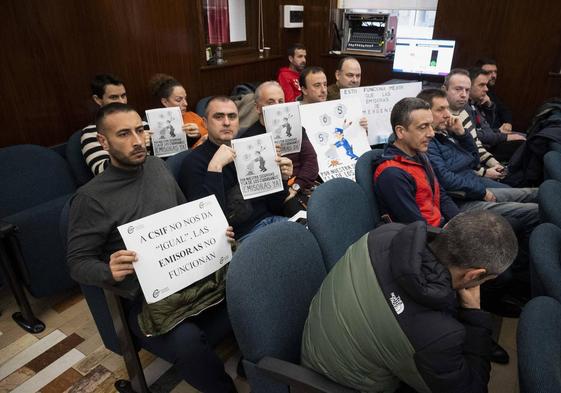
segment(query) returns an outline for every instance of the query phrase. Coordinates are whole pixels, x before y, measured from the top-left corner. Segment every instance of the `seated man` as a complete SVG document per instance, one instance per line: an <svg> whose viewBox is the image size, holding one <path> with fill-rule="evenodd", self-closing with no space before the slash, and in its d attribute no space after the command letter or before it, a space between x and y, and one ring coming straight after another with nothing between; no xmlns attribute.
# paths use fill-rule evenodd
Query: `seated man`
<svg viewBox="0 0 561 393"><path fill-rule="evenodd" d="M509 224L501 217L486 211L458 214L442 230L434 228L430 231L425 222L384 225L365 235L350 247L329 273L311 303L302 338L301 360L303 364L339 383L364 392L393 392L401 388L422 392L486 392L490 374L490 356L492 343L490 315L480 309L480 285L505 271L513 261L517 251L517 240Z"/></svg>
<svg viewBox="0 0 561 393"><path fill-rule="evenodd" d="M299 84L299 76L306 66L306 49L302 44L296 43L289 48L288 53L289 66L280 68L277 75L277 80L281 86L284 92L286 102L294 102L301 94L301 84Z"/></svg>
<svg viewBox="0 0 561 393"><path fill-rule="evenodd" d="M123 82L118 77L107 74L100 74L95 76L91 83L92 97L93 101L100 107L113 102L127 103L127 97L125 88ZM104 150L97 139L97 133L96 126L93 124L85 127L82 131L81 142L82 153L87 165L95 176L101 173L109 164L109 153ZM148 131L145 136L147 145L150 143L150 137ZM143 122L145 130L148 130L148 124Z"/></svg>
<svg viewBox="0 0 561 393"><path fill-rule="evenodd" d="M487 94L490 100L480 109L482 109L489 124L493 129L499 129L505 132L512 132L512 113L508 107L498 97L495 91L495 87L498 74L498 69L496 61L490 58L480 58L475 65L488 73L490 78L488 84L488 90Z"/></svg>
<svg viewBox="0 0 561 393"><path fill-rule="evenodd" d="M314 149L306 135L305 130L303 130L303 135L301 149L299 153L288 154L285 156L292 161L293 167L293 176L288 180L289 190L289 196L284 205L284 214L290 218L300 210L306 209L308 197L310 196L319 172L317 157ZM277 104L284 102L284 93L279 84L273 80L259 85L255 92L255 108L259 115L259 120L246 130L242 137L243 138L261 134L266 132L262 108L265 106Z"/></svg>
<svg viewBox="0 0 561 393"><path fill-rule="evenodd" d="M514 152L522 143L527 138L519 133L513 133L511 129L504 128L500 129L493 129L489 124L482 109L491 103L487 94L488 90L487 84L488 84L490 77L488 73L480 68L473 68L469 70L472 83L470 93L470 101L467 109L470 116L476 127L477 133L479 138L485 147L492 152L501 161L508 161Z"/></svg>
<svg viewBox="0 0 561 393"><path fill-rule="evenodd" d="M458 213L458 208L441 188L429 161L426 155L429 143L435 135L431 125L433 120L429 105L423 100L416 98L404 98L395 104L391 113L390 118L395 138L394 144L388 144L381 159L378 163L374 175L375 192L384 214L388 214L393 221L404 223L409 223L421 220L433 226L441 226Z"/></svg>
<svg viewBox="0 0 561 393"><path fill-rule="evenodd" d="M179 373L188 383L204 392L235 392L233 382L225 372L222 362L212 349L205 336L205 330L211 327L217 338L226 336L230 330L225 301L225 268L164 299L149 305L144 301L132 266L136 258L135 250L127 250L116 227L186 202L174 179L160 159L147 156L144 137L144 128L140 117L134 109L124 103L111 103L101 108L96 117L99 142L109 155L111 163L104 172L79 189L71 204L68 234L68 252L67 259L71 275L78 282L89 285L103 286L122 286L136 289L138 294L135 300L127 303L128 320L133 333L142 347L175 365ZM231 239L234 234L229 231L228 235Z"/></svg>
<svg viewBox="0 0 561 393"><path fill-rule="evenodd" d="M302 90L301 102L303 105L312 103L325 102L327 99L327 79L323 68L315 66L307 67L300 73L299 80L299 84Z"/></svg>
<svg viewBox="0 0 561 393"><path fill-rule="evenodd" d="M464 128L472 137L476 145L479 155L480 167L476 171L478 175L482 177L485 182L488 179L500 181L505 177L504 167L497 161L491 153L487 151L477 136L477 131L475 125L466 109L468 103L471 86L471 81L467 70L459 68L454 68L444 79L443 90L445 91L451 114L459 118Z"/></svg>
<svg viewBox="0 0 561 393"><path fill-rule="evenodd" d="M327 100L335 100L340 99L340 89L347 88L359 87L361 80L361 67L359 62L354 57L345 57L340 60L337 71L335 73L336 83L328 86L327 91Z"/></svg>
<svg viewBox="0 0 561 393"><path fill-rule="evenodd" d="M179 183L188 200L193 200L214 194L219 202L229 222L234 228L237 240L242 240L251 233L264 226L277 221L286 220L286 217L281 217L284 202L288 196L288 184L284 182L284 191L248 200L243 199L238 182L236 169L233 163L236 153L230 146L231 140L235 138L239 130L239 123L237 107L230 98L223 96L218 96L209 100L205 112L205 124L208 131L208 140L188 155L183 162L179 177ZM277 158L284 181L289 179L292 175L292 161L285 157Z"/></svg>

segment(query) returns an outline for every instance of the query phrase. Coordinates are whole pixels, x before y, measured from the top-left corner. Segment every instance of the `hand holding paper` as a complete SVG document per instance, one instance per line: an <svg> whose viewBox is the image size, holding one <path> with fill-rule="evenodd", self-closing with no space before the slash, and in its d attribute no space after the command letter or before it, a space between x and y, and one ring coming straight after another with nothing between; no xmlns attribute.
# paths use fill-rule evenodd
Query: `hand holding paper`
<svg viewBox="0 0 561 393"><path fill-rule="evenodd" d="M135 252L130 250L120 250L110 255L109 266L114 280L119 282L125 279L127 275L134 273L133 262L137 262L137 257Z"/></svg>

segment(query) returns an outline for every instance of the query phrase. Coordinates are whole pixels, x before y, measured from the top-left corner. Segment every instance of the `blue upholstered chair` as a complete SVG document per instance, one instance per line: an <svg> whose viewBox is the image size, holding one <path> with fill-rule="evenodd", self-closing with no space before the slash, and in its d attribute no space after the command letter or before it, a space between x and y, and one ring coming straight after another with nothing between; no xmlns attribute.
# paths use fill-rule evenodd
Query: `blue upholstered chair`
<svg viewBox="0 0 561 393"><path fill-rule="evenodd" d="M552 150L545 154L544 159L544 176L545 180L550 179L561 181L561 152Z"/></svg>
<svg viewBox="0 0 561 393"><path fill-rule="evenodd" d="M543 182L539 188L538 198L540 218L542 222L547 222L552 223L561 228L561 182L559 181L550 179Z"/></svg>
<svg viewBox="0 0 561 393"><path fill-rule="evenodd" d="M561 229L555 225L550 223L544 223L535 228L531 235L529 244L530 258L531 262L530 267L531 273L532 293L534 296L543 295L552 297L561 302Z"/></svg>
<svg viewBox="0 0 561 393"><path fill-rule="evenodd" d="M58 229L60 213L64 205L75 190L75 182L67 162L57 153L49 148L33 145L17 145L0 149L0 240L0 264L4 278L8 281L22 312L14 314L13 318L20 326L28 331L36 333L44 329L44 325L34 317L22 287L24 287L35 297L43 297L62 292L74 286L66 268L64 251Z"/></svg>
<svg viewBox="0 0 561 393"><path fill-rule="evenodd" d="M93 178L93 173L87 165L81 150L81 143L80 139L82 134L82 130L79 130L72 134L72 135L69 139L66 146L66 157L78 186L80 186L86 183Z"/></svg>
<svg viewBox="0 0 561 393"><path fill-rule="evenodd" d="M185 158L192 150L186 150L184 151L176 154L167 158L165 162L167 167L170 171L176 180L177 182L182 163Z"/></svg>
<svg viewBox="0 0 561 393"><path fill-rule="evenodd" d="M538 297L531 300L524 308L518 325L517 340L520 393L561 393L561 329L561 304L553 298L547 297Z"/></svg>
<svg viewBox="0 0 561 393"><path fill-rule="evenodd" d="M308 227L317 240L321 250L327 270L330 270L346 251L348 247L358 240L363 235L376 226L368 199L363 190L357 183L345 178L337 178L328 181L319 186L314 192L309 200L307 213Z"/></svg>
<svg viewBox="0 0 561 393"><path fill-rule="evenodd" d="M553 141L549 143L549 150L552 151L556 151L561 153L561 144Z"/></svg>
<svg viewBox="0 0 561 393"><path fill-rule="evenodd" d="M374 187L373 176L376 165L376 161L383 155L383 149L374 149L367 152L358 159L355 169L355 175L356 181L362 188L368 200L372 213L374 222L378 224L381 215L374 191Z"/></svg>
<svg viewBox="0 0 561 393"><path fill-rule="evenodd" d="M208 102L214 96L208 96L203 98L198 101L195 108L195 112L201 117L204 117L205 109Z"/></svg>
<svg viewBox="0 0 561 393"><path fill-rule="evenodd" d="M282 222L265 227L244 241L234 255L229 267L226 289L229 315L236 338L244 358L243 364L253 393L289 393L289 386L298 386L304 392L349 392L353 391L336 384L311 370L299 365L302 333L310 302L320 286L326 274L321 252L314 236L301 225L293 222Z"/></svg>

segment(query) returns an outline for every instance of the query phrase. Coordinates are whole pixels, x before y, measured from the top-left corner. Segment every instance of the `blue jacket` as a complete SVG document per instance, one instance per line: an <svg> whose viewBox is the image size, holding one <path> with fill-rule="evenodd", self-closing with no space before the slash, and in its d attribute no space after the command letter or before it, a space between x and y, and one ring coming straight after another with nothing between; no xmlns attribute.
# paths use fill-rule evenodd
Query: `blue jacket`
<svg viewBox="0 0 561 393"><path fill-rule="evenodd" d="M479 163L479 157L477 149L472 136L467 132L462 136L453 136L438 132L429 144L428 155L433 168L442 187L454 197L461 193L461 198L468 200L482 200L486 192L485 185L479 176L474 171L478 169Z"/></svg>

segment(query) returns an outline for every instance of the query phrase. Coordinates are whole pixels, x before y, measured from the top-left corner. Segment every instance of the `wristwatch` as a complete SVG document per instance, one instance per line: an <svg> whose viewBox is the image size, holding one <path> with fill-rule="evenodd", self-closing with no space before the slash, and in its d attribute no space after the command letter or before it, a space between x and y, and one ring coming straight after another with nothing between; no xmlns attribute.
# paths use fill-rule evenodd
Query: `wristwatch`
<svg viewBox="0 0 561 393"><path fill-rule="evenodd" d="M301 188L299 184L297 183L295 183L290 186L290 187L293 191L298 192Z"/></svg>

